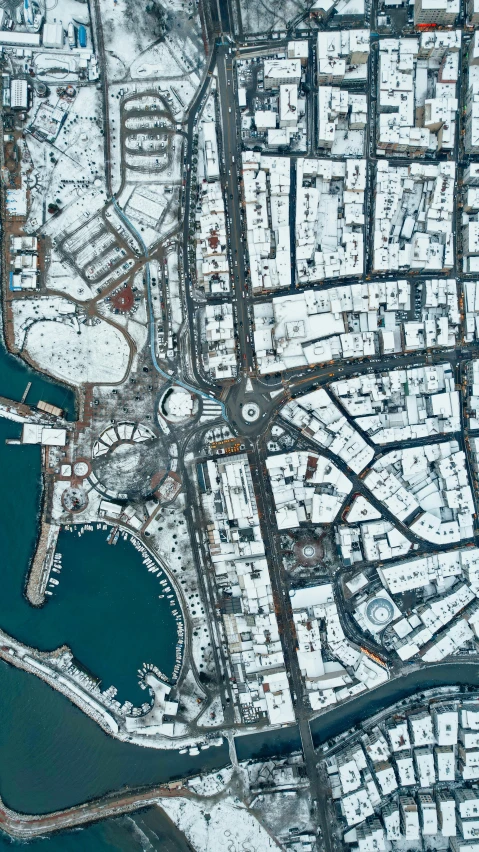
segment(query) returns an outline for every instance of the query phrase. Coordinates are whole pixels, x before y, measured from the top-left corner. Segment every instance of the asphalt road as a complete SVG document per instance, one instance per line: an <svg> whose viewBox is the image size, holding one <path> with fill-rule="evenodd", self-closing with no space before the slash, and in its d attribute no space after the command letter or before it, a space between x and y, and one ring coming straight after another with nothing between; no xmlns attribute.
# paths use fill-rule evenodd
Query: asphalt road
<svg viewBox="0 0 479 852"><path fill-rule="evenodd" d="M234 298L237 314L237 325L240 369L249 371L253 365L253 356L252 347L247 339L249 335L249 324L248 313L249 297L246 280L245 247L243 237L243 227L239 173L241 162L241 152L238 142L236 126L236 109L234 89L235 84L233 71L232 48L220 45L217 50L218 89L219 93L222 125L224 184L226 201L227 219L230 228L229 241L231 252Z"/></svg>
<svg viewBox="0 0 479 852"><path fill-rule="evenodd" d="M317 759L312 739L309 719L311 712L305 701L306 697L296 651L296 639L289 593L289 587L278 546L273 502L263 464L259 446L257 444L250 458L251 471L258 506L263 539L268 556L271 582L276 612L287 672L290 679L290 688L293 696L294 710L301 737L304 758L309 780L312 800L315 806L325 852L331 852L332 847L330 837L327 811L328 791L323 788L317 771Z"/></svg>

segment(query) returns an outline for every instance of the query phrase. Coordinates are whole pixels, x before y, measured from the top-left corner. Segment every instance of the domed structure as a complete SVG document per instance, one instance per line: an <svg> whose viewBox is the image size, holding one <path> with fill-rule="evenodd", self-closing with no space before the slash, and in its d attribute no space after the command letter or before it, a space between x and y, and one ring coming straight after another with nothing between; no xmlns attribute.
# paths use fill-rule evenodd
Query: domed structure
<svg viewBox="0 0 479 852"><path fill-rule="evenodd" d="M392 619L394 615L394 606L388 599L381 597L377 597L370 601L369 602L366 608L366 614L369 621L381 628L386 626Z"/></svg>
<svg viewBox="0 0 479 852"><path fill-rule="evenodd" d="M196 397L185 389L175 386L169 388L160 400L159 409L160 415L170 422L179 424L187 421L195 415L198 409L198 402Z"/></svg>
<svg viewBox="0 0 479 852"><path fill-rule="evenodd" d="M354 615L361 628L375 636L382 633L386 627L401 616L401 612L385 589L382 589L372 594L364 601L355 608Z"/></svg>

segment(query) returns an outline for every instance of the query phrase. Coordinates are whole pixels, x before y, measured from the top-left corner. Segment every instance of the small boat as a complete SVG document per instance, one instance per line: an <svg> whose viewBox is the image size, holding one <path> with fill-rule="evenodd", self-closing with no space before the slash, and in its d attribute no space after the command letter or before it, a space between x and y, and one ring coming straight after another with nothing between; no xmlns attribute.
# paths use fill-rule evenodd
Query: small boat
<svg viewBox="0 0 479 852"><path fill-rule="evenodd" d="M119 529L118 525L114 527L113 527L110 532L107 538L107 540L108 544L113 545L117 543L119 535Z"/></svg>

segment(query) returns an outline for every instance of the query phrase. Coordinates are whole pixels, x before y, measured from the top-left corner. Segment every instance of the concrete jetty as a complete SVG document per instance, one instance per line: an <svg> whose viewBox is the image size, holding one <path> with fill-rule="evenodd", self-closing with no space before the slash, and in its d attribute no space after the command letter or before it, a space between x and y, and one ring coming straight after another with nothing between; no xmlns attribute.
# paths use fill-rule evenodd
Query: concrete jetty
<svg viewBox="0 0 479 852"><path fill-rule="evenodd" d="M185 797L193 798L192 794L186 789L172 784L158 787L142 792L123 793L112 795L85 803L79 806L45 815L25 815L8 808L0 798L0 828L14 839L26 840L63 830L83 825L110 817L132 812L144 807L156 804L158 799L170 797Z"/></svg>
<svg viewBox="0 0 479 852"><path fill-rule="evenodd" d="M23 423L28 421L31 418L35 418L35 412L25 403L16 401L0 396L0 415L6 419L8 419Z"/></svg>
<svg viewBox="0 0 479 852"><path fill-rule="evenodd" d="M49 523L42 518L41 522L39 539L28 577L26 592L26 596L30 604L38 607L43 605L45 601L45 592L52 565L59 533L60 529L59 525L55 524Z"/></svg>

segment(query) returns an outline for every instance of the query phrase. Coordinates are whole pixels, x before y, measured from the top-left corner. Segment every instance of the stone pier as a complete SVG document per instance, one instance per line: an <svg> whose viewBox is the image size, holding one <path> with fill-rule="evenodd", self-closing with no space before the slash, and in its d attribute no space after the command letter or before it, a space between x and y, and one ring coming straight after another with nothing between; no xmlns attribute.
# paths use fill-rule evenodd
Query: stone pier
<svg viewBox="0 0 479 852"><path fill-rule="evenodd" d="M60 529L59 525L55 524L49 523L42 519L41 522L40 533L35 554L28 577L26 592L26 596L30 604L39 607L43 605L45 601L45 590L49 578L59 533Z"/></svg>

